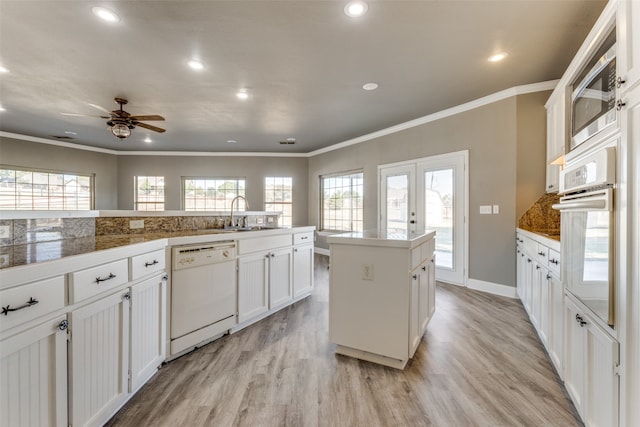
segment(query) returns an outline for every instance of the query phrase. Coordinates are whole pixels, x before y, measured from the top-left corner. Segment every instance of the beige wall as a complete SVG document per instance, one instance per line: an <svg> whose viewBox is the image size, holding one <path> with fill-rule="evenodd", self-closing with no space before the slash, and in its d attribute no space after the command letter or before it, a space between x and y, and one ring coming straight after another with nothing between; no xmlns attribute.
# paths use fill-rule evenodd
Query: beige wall
<svg viewBox="0 0 640 427"><path fill-rule="evenodd" d="M102 210L117 209L117 194L118 156L114 155L95 152L8 138L0 136L0 164L10 166L56 171L71 172L86 174L95 174L95 209Z"/></svg>
<svg viewBox="0 0 640 427"><path fill-rule="evenodd" d="M234 177L246 179L246 194L251 210L264 210L264 176L293 176L293 225L307 225L308 208L307 191L308 185L307 158L273 157L222 157L193 155L195 156L119 156L118 167L118 209L133 209L134 191L134 175L165 176L165 209L170 210L181 210L181 177Z"/></svg>
<svg viewBox="0 0 640 427"><path fill-rule="evenodd" d="M545 128L544 101L550 96L548 92L541 94L521 95L456 115L310 158L309 163L309 223L319 226L319 177L326 174L357 169L364 170L364 229L377 229L377 165L465 150L469 150L469 278L515 287L515 231L518 215L518 206L530 206L544 191L544 176L540 182L538 173L532 178L518 175L517 167L518 149L522 148L522 161L529 167L544 172ZM500 205L500 215L479 215L479 205ZM528 191L519 197L520 184ZM528 156L541 151L542 155ZM523 127L520 132L520 121Z"/></svg>

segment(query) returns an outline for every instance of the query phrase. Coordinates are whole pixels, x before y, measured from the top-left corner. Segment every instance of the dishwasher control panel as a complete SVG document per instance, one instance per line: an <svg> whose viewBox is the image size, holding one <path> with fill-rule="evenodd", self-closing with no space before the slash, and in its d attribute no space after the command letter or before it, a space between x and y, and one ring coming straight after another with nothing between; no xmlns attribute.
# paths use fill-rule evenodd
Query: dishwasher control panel
<svg viewBox="0 0 640 427"><path fill-rule="evenodd" d="M206 244L172 247L172 258L173 270L176 270L223 262L232 261L236 260L236 247L235 242L217 242L214 244Z"/></svg>

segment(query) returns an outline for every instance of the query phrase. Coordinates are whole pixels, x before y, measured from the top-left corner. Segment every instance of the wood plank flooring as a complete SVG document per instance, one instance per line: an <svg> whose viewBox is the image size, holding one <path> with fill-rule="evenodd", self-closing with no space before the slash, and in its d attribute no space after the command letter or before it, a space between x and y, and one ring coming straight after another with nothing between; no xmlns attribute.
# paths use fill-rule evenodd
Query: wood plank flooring
<svg viewBox="0 0 640 427"><path fill-rule="evenodd" d="M316 287L312 296L235 334L227 336L165 365L109 422L109 426L483 426L575 426L581 424L543 349L519 301L438 283L436 310L413 360L401 371L334 354L334 345L328 342L328 258L316 255Z"/></svg>

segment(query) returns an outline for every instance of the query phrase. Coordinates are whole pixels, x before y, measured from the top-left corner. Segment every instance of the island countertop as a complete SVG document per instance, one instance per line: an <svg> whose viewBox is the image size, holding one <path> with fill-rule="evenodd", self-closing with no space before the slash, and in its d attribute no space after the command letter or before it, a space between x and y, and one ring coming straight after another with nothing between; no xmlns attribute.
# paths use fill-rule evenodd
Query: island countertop
<svg viewBox="0 0 640 427"><path fill-rule="evenodd" d="M413 248L435 237L435 231L427 230L420 234L385 233L378 230L366 230L362 232L353 232L337 234L328 236L327 241L331 244L344 244L370 246L378 246L402 248Z"/></svg>

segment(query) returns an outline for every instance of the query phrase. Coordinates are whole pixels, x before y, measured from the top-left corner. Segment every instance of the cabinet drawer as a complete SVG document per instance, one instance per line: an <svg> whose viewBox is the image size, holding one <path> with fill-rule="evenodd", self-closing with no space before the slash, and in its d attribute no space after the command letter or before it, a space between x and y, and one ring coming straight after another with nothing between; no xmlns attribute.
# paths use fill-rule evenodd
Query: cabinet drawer
<svg viewBox="0 0 640 427"><path fill-rule="evenodd" d="M69 274L69 302L72 304L101 293L128 282L128 259L121 260Z"/></svg>
<svg viewBox="0 0 640 427"><path fill-rule="evenodd" d="M549 270L559 277L560 275L560 253L552 249L549 249L548 256L548 266Z"/></svg>
<svg viewBox="0 0 640 427"><path fill-rule="evenodd" d="M0 329L2 331L37 318L64 307L65 303L65 283L64 276L59 276L53 278L4 290L0 292L0 305L4 308L14 309L25 306L24 308L14 311L10 311L5 315L0 315ZM37 303L30 305L26 305L30 301L37 301Z"/></svg>
<svg viewBox="0 0 640 427"><path fill-rule="evenodd" d="M242 240L238 240L238 254L243 254L253 252L269 250L287 246L291 246L292 239L290 233L285 235L281 235L257 238Z"/></svg>
<svg viewBox="0 0 640 427"><path fill-rule="evenodd" d="M547 263L548 257L548 253L549 249L545 246L539 243L537 243L536 251L535 252L535 256L537 260L540 264L546 265Z"/></svg>
<svg viewBox="0 0 640 427"><path fill-rule="evenodd" d="M312 243L314 240L314 233L312 230L311 232L295 233L293 236L293 243L294 245L306 243Z"/></svg>
<svg viewBox="0 0 640 427"><path fill-rule="evenodd" d="M423 261L426 260L430 260L433 258L433 254L435 250L435 239L432 239L420 245L421 253L421 257Z"/></svg>
<svg viewBox="0 0 640 427"><path fill-rule="evenodd" d="M158 272L165 270L165 249L155 251L136 256L130 258L131 278L133 280Z"/></svg>

